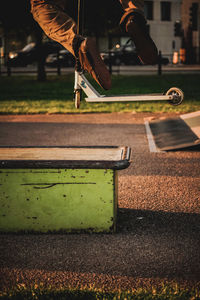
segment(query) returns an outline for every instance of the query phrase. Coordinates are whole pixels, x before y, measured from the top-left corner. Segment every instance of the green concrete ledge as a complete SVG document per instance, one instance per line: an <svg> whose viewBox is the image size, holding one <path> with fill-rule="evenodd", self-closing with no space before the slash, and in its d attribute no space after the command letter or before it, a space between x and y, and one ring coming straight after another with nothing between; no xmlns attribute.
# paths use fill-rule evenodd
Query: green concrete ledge
<svg viewBox="0 0 200 300"><path fill-rule="evenodd" d="M19 232L23 231L34 232L72 232L76 231L109 232L115 231L117 214L117 177L118 169L129 167L130 161L130 149L125 147L35 147L2 147L0 150L0 232Z"/></svg>

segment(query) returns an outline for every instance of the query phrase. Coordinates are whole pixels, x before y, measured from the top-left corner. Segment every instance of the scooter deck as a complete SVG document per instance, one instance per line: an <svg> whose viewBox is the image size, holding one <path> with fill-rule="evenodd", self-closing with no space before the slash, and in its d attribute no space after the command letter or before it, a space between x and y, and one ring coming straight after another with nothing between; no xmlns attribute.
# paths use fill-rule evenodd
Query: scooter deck
<svg viewBox="0 0 200 300"><path fill-rule="evenodd" d="M109 96L91 97L85 98L85 101L88 102L125 102L142 101L149 101L162 100L160 101L172 100L172 95L154 94L149 94L147 95L121 95Z"/></svg>

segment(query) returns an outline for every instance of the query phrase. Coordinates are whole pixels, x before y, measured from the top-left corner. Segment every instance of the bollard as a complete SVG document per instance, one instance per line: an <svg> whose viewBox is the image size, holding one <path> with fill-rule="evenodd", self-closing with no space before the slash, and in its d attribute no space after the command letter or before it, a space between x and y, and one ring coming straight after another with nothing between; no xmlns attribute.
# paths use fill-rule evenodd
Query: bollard
<svg viewBox="0 0 200 300"><path fill-rule="evenodd" d="M176 52L174 52L173 57L173 64L178 64L179 60L179 54L176 50Z"/></svg>
<svg viewBox="0 0 200 300"><path fill-rule="evenodd" d="M182 48L181 47L179 51L180 57L180 62L184 64L186 61L186 49Z"/></svg>
<svg viewBox="0 0 200 300"><path fill-rule="evenodd" d="M60 76L61 74L61 67L60 63L59 50L57 52L57 75Z"/></svg>
<svg viewBox="0 0 200 300"><path fill-rule="evenodd" d="M162 55L161 51L159 51L158 58L158 75L162 75Z"/></svg>

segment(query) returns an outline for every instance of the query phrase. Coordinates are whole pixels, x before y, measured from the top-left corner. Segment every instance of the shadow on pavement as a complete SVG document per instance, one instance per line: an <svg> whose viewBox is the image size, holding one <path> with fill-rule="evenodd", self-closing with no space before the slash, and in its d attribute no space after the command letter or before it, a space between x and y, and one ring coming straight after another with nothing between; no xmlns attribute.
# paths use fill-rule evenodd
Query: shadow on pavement
<svg viewBox="0 0 200 300"><path fill-rule="evenodd" d="M170 213L125 209L119 208L118 219L117 233L113 234L21 234L0 234L0 261L1 267L9 271L14 270L19 270L16 272L24 272L28 274L34 270L42 270L36 272L57 272L63 276L72 272L80 274L87 273L102 274L112 276L124 276L144 278L156 278L174 280L179 280L200 281L200 254L199 250L200 240L200 215L196 214Z"/></svg>
<svg viewBox="0 0 200 300"><path fill-rule="evenodd" d="M118 208L118 220L117 233L127 233L129 232L137 234L151 233L155 233L155 232L160 234L165 233L173 233L174 235L185 234L195 235L196 237L200 239L200 214L181 213L167 212L161 211L139 210L130 209L122 208Z"/></svg>

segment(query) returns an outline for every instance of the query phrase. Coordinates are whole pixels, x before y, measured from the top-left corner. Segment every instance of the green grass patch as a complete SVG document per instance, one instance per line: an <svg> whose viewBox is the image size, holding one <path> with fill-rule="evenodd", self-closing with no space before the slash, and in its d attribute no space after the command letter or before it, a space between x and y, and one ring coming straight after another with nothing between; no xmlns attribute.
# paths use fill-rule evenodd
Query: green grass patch
<svg viewBox="0 0 200 300"><path fill-rule="evenodd" d="M53 299L65 300L63 299L84 300L84 299L91 300L95 299L104 300L120 300L124 299L128 300L132 299L137 300L164 300L168 299L173 300L195 300L200 299L200 293L198 289L193 288L192 290L180 288L177 284L170 286L165 285L161 288L157 289L153 287L149 290L144 289L140 288L133 290L126 291L108 292L92 288L86 289L87 288L78 289L62 288L58 289L54 289L50 287L46 288L39 286L35 284L32 288L28 288L23 284L19 284L17 287L5 292L0 292L0 299L46 299Z"/></svg>
<svg viewBox="0 0 200 300"><path fill-rule="evenodd" d="M74 108L73 94L74 76L72 74L64 76L48 76L46 82L38 82L35 76L24 76L0 77L0 114L27 114L46 113L50 114L59 113L77 113L116 112L189 112L200 110L200 74L188 75L165 75L159 76L155 75L151 76L134 76L112 75L112 89L108 91L101 90L97 84L90 78L90 81L101 94L109 95L138 94L161 93L168 90L171 87L177 86L184 91L185 97L184 102L178 106L172 106L165 101L109 103L86 103L83 99L80 109Z"/></svg>

